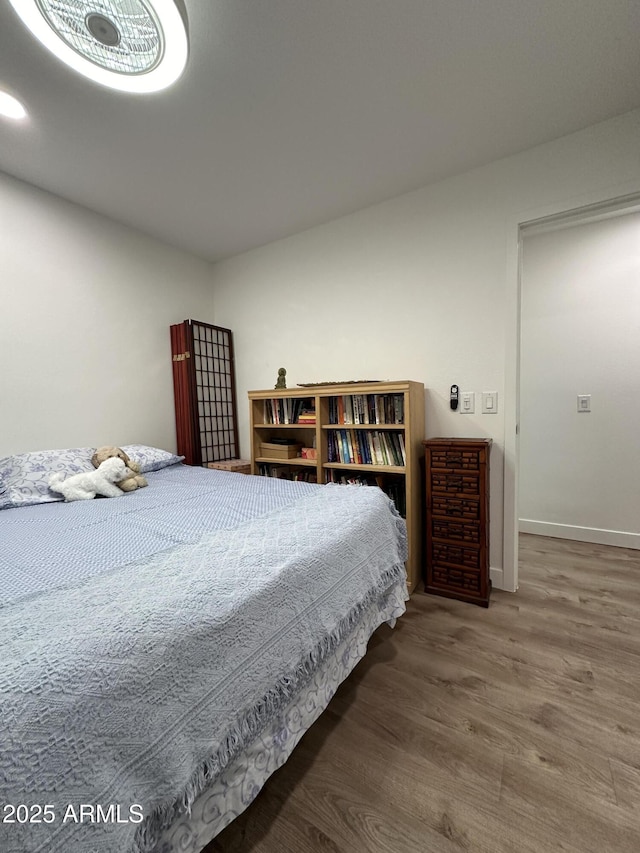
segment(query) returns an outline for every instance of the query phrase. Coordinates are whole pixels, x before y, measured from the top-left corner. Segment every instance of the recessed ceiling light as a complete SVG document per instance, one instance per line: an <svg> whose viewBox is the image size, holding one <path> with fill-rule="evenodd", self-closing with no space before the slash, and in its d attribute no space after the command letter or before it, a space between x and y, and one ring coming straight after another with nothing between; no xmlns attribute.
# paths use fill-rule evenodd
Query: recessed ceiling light
<svg viewBox="0 0 640 853"><path fill-rule="evenodd" d="M79 73L102 85L123 91L141 93L158 91L167 87L180 77L186 64L188 53L186 15L183 0L10 0L16 12L36 37L61 60Z"/></svg>
<svg viewBox="0 0 640 853"><path fill-rule="evenodd" d="M27 113L23 105L14 97L6 92L0 91L0 115L14 119L22 119L26 117Z"/></svg>

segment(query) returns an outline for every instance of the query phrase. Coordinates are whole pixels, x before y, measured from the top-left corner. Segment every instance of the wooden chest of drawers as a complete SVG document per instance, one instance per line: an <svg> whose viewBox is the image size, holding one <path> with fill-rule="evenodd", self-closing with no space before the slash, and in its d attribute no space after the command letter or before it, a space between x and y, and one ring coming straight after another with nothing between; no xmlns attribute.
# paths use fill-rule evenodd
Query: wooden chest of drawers
<svg viewBox="0 0 640 853"><path fill-rule="evenodd" d="M488 607L491 584L489 574L489 460L491 439L469 439L437 438L424 441L426 456L426 566L425 591L482 605Z"/></svg>

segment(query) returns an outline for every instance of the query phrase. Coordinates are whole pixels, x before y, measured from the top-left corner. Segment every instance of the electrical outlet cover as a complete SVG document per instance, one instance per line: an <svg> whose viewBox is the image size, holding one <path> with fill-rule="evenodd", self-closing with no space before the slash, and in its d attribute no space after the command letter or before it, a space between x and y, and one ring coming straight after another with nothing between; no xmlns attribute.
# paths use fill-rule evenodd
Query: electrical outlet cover
<svg viewBox="0 0 640 853"><path fill-rule="evenodd" d="M591 397L590 393L585 395L577 395L577 411L581 413L587 413L591 412Z"/></svg>

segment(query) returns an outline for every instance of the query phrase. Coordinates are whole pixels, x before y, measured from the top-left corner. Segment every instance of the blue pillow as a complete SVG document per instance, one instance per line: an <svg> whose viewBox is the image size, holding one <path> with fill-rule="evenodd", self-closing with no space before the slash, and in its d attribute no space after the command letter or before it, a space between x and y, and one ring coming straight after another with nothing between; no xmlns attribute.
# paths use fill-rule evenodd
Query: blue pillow
<svg viewBox="0 0 640 853"><path fill-rule="evenodd" d="M51 473L60 472L66 477L82 472L94 470L91 459L94 448L71 448L73 449L52 450L23 453L0 459L0 509L24 506L64 500L63 495L49 491L48 479Z"/></svg>
<svg viewBox="0 0 640 853"><path fill-rule="evenodd" d="M120 447L131 459L139 464L141 469L141 473L146 473L156 471L166 467L183 461L185 457L176 455L162 449L138 444L133 444Z"/></svg>

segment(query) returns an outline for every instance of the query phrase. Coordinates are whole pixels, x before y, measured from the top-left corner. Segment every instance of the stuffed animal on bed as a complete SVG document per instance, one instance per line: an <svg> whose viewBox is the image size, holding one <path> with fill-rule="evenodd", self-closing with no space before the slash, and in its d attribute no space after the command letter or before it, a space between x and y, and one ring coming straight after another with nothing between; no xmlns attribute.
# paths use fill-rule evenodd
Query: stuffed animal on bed
<svg viewBox="0 0 640 853"><path fill-rule="evenodd" d="M120 448L113 446L104 446L97 449L93 455L91 460L93 465L97 468L101 463L110 458L119 458L124 462L127 469L126 477L116 484L123 492L129 492L149 485L146 479L140 472L140 467L138 463L133 460Z"/></svg>
<svg viewBox="0 0 640 853"><path fill-rule="evenodd" d="M110 497L122 496L123 492L114 484L126 476L127 467L120 458L109 458L99 465L97 471L83 472L64 479L62 473L53 473L49 478L49 486L52 491L62 494L67 502L92 499L99 495Z"/></svg>

